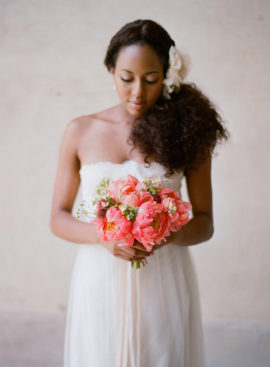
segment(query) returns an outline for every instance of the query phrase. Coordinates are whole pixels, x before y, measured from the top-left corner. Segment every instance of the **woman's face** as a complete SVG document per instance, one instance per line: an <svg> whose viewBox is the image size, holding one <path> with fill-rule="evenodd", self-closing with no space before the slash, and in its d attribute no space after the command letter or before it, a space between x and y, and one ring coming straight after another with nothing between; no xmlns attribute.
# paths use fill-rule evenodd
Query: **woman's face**
<svg viewBox="0 0 270 367"><path fill-rule="evenodd" d="M163 71L163 64L160 58L154 50L150 46L146 45L132 44L134 45L127 46L120 50L116 62L115 68L111 70L113 75L117 92L122 103L129 114L135 117L139 117L150 107L155 103L161 93L163 87L162 82L164 78Z"/></svg>

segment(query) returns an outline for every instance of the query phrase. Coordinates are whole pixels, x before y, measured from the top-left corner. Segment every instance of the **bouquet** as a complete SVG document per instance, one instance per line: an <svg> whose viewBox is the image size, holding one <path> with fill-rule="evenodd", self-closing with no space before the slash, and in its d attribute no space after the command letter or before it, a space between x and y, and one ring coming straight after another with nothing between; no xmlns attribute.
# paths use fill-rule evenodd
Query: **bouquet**
<svg viewBox="0 0 270 367"><path fill-rule="evenodd" d="M94 214L94 219L89 223L95 223L100 238L104 241L119 241L119 246L132 246L135 240L139 241L147 249L151 249L169 236L171 232L176 232L190 220L190 211L192 207L190 203L182 201L178 193L171 189L162 187L159 179L154 180L147 178L141 181L129 174L126 178L113 181L109 179L103 179L97 188L97 195L91 202L83 200L77 212L78 219L83 214L89 217ZM140 262L136 262L136 269L140 267ZM130 263L133 267L134 262Z"/></svg>

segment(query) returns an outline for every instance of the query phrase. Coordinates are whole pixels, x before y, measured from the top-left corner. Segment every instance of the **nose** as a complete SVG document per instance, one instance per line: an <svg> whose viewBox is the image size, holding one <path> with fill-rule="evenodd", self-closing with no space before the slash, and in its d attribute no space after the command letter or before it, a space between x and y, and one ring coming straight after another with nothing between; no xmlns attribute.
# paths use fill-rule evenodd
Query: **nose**
<svg viewBox="0 0 270 367"><path fill-rule="evenodd" d="M137 98L138 99L143 99L144 95L144 86L142 81L140 80L136 80L138 81L134 82L133 89L132 88L132 93L133 97Z"/></svg>

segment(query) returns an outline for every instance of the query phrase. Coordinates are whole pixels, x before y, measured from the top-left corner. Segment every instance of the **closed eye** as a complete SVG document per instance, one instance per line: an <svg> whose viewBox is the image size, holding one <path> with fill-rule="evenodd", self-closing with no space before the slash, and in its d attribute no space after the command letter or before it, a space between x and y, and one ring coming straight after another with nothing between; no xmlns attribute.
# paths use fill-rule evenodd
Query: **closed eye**
<svg viewBox="0 0 270 367"><path fill-rule="evenodd" d="M145 83L152 84L153 84L157 82L158 80L159 79L152 81L144 80L147 82ZM130 79L127 79L121 78L121 80L128 83L128 82L132 82L134 80Z"/></svg>

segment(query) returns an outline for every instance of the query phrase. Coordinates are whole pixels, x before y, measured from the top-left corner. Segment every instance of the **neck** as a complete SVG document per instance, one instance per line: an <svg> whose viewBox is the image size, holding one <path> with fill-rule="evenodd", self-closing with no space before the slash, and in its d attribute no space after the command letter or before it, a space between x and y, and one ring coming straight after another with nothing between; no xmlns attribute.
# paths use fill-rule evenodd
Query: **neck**
<svg viewBox="0 0 270 367"><path fill-rule="evenodd" d="M129 125L134 123L134 122L136 118L128 113L124 106L123 106L121 102L119 105L115 106L115 107L119 121L124 122Z"/></svg>

